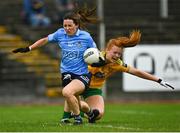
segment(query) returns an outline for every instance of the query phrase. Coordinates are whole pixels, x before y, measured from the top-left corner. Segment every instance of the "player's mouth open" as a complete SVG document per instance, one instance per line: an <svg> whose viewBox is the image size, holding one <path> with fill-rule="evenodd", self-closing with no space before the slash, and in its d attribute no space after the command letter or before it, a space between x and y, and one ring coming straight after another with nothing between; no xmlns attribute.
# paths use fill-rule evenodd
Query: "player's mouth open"
<svg viewBox="0 0 180 133"><path fill-rule="evenodd" d="M114 62L115 62L119 59L114 57L113 57L112 60Z"/></svg>

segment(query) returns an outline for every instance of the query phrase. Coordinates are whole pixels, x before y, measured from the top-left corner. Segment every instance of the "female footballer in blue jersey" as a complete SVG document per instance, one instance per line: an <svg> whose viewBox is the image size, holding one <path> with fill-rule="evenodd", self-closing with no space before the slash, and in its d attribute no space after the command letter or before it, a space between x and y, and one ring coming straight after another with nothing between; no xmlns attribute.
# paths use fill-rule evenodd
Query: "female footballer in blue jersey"
<svg viewBox="0 0 180 133"><path fill-rule="evenodd" d="M62 51L60 69L62 76L62 81L63 87L62 94L65 98L65 105L68 105L68 109L72 111L74 115L74 124L82 124L82 119L80 115L80 109L78 95L82 93L89 85L91 74L89 73L87 64L85 63L83 58L83 54L85 50L91 47L96 47L96 45L94 41L88 32L82 30L83 26L87 23L93 23L97 22L97 18L94 15L94 14L96 10L94 9L90 9L84 8L65 14L65 15L63 19L63 28L58 29L57 31L51 34L50 34L46 37L40 39L28 47L23 48L19 48L12 51L15 53L19 53L17 52L23 53L31 51L48 43L49 42L57 42L58 45ZM63 118L62 121L63 123Z"/></svg>

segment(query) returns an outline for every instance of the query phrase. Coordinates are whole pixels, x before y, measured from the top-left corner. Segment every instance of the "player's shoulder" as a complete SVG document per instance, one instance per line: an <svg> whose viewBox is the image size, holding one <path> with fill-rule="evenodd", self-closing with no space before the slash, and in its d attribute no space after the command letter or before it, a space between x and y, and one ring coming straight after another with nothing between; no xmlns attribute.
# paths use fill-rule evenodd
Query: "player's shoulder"
<svg viewBox="0 0 180 133"><path fill-rule="evenodd" d="M83 35L89 37L91 36L90 33L84 30L79 30L79 35Z"/></svg>
<svg viewBox="0 0 180 133"><path fill-rule="evenodd" d="M65 34L65 32L64 28L59 28L56 32L59 34Z"/></svg>

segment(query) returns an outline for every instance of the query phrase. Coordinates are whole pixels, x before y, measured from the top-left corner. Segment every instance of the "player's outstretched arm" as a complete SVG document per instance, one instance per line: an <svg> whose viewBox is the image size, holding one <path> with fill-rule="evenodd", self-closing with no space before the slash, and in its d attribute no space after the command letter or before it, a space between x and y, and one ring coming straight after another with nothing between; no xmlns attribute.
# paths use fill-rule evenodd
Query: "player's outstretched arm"
<svg viewBox="0 0 180 133"><path fill-rule="evenodd" d="M131 67L130 66L128 73L129 73L138 77L149 80L157 82L164 87L172 89L174 89L174 87L170 85L170 84L155 76L151 74L144 71L142 71L138 69Z"/></svg>
<svg viewBox="0 0 180 133"><path fill-rule="evenodd" d="M12 52L15 53L25 53L37 48L42 46L46 44L48 41L48 37L44 37L46 38L43 38L35 42L35 43L28 47L14 49Z"/></svg>

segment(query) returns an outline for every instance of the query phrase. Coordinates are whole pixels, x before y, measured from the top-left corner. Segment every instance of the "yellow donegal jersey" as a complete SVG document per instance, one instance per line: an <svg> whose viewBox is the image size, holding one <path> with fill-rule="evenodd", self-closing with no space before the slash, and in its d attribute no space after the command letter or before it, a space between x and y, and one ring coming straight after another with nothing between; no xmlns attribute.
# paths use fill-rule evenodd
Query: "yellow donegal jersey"
<svg viewBox="0 0 180 133"><path fill-rule="evenodd" d="M92 76L90 84L90 88L97 88L101 89L106 79L114 73L118 71L123 72L128 72L129 70L129 66L128 66L124 63L123 62L123 61L119 59L116 63L110 63L100 67L96 67L88 66L89 71L92 73Z"/></svg>

